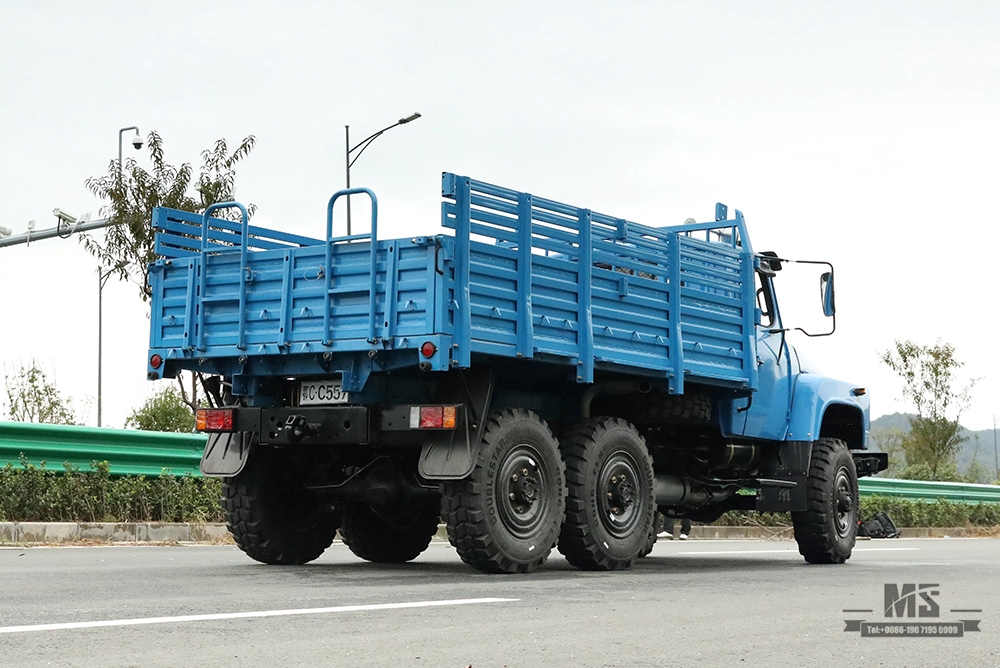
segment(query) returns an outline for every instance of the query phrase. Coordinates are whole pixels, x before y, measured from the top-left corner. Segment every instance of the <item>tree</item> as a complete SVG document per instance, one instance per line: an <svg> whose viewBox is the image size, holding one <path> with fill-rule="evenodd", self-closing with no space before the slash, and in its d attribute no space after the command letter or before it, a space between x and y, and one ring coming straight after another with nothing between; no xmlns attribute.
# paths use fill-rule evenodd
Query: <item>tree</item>
<svg viewBox="0 0 1000 668"><path fill-rule="evenodd" d="M907 468L925 465L929 479L937 480L946 474L951 475L956 452L965 440L959 421L962 413L968 405L975 379L961 389L956 389L956 371L964 365L955 356L955 347L939 340L932 346L922 346L912 341L896 341L894 350L881 352L881 360L903 379L903 396L915 405L917 416L909 418L910 432L904 436L901 445L906 456Z"/></svg>
<svg viewBox="0 0 1000 668"><path fill-rule="evenodd" d="M234 199L236 165L250 154L255 144L255 137L249 134L231 154L225 139L218 139L212 148L202 152L203 164L194 186L199 194L197 199L189 194L194 176L191 165L186 162L177 167L165 162L162 137L156 132L149 132L147 143L153 170L149 173L130 158L120 164L112 159L106 176L86 179L86 186L96 197L107 202L100 212L113 223L107 228L103 244L91 235L81 235L81 241L89 252L98 259L103 269L122 280L131 280L139 285L141 298L149 300L148 265L155 259L154 248L155 233L150 224L152 209L161 206L198 213L212 204ZM233 212L220 212L220 217L233 216ZM248 213L252 215L256 207L249 204Z"/></svg>
<svg viewBox="0 0 1000 668"><path fill-rule="evenodd" d="M138 285L142 300L147 301L151 297L148 281L148 267L155 259L155 231L150 224L153 209L162 206L195 213L203 212L211 204L234 200L236 165L251 153L256 141L253 135L247 136L231 153L225 139L218 139L212 147L201 152L203 163L194 185L198 199L189 194L195 174L189 162L176 167L165 161L162 137L154 131L149 133L147 144L153 169L149 173L130 158L121 163L112 159L106 176L86 179L86 186L96 197L107 202L100 212L113 223L107 228L103 243L90 235L81 235L81 241L87 250L98 259L103 270L122 280L130 280ZM222 210L218 217L238 220L238 214L231 210ZM251 203L246 209L251 217L257 208ZM192 375L192 396L196 396L195 381ZM182 377L177 377L183 391Z"/></svg>
<svg viewBox="0 0 1000 668"><path fill-rule="evenodd" d="M5 369L5 382L7 398L7 412L10 419L19 422L29 422L53 424L77 424L71 400L64 398L55 385L48 378L36 360L32 358L27 365L23 362L11 369Z"/></svg>
<svg viewBox="0 0 1000 668"><path fill-rule="evenodd" d="M189 433L194 431L195 423L192 412L179 393L174 387L168 388L149 397L140 408L134 410L127 418L124 427L138 430Z"/></svg>
<svg viewBox="0 0 1000 668"><path fill-rule="evenodd" d="M888 467L885 473L886 477L892 478L899 477L899 472L906 466L905 453L903 449L903 443L907 433L895 426L894 428L871 432L871 438L875 446L880 451L888 454Z"/></svg>

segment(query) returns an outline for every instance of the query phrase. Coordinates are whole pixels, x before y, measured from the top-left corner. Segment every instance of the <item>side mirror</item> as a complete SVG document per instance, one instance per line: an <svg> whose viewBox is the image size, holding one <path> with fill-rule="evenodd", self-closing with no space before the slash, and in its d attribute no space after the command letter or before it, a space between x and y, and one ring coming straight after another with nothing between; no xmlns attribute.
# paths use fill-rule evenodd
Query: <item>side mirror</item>
<svg viewBox="0 0 1000 668"><path fill-rule="evenodd" d="M821 295L823 312L826 317L833 317L835 314L835 305L834 286L833 271L823 273L820 278Z"/></svg>

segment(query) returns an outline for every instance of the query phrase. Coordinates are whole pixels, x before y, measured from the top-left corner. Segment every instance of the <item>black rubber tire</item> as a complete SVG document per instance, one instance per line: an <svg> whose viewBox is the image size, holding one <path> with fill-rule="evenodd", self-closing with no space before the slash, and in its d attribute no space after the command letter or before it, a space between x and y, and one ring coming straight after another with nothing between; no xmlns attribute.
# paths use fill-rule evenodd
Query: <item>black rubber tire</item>
<svg viewBox="0 0 1000 668"><path fill-rule="evenodd" d="M656 393L615 396L599 395L595 401L594 409L596 413L611 414L619 416L637 425L696 424L703 424L709 421L712 415L712 402L708 394L697 390L692 390L679 395L668 395Z"/></svg>
<svg viewBox="0 0 1000 668"><path fill-rule="evenodd" d="M658 535L663 525L664 516L657 510L654 515L654 522L647 537L647 542L643 549L639 553L638 557L641 558L648 556L652 551L658 539Z"/></svg>
<svg viewBox="0 0 1000 668"><path fill-rule="evenodd" d="M813 444L807 483L807 510L791 513L795 537L801 554L808 563L823 564L844 563L851 555L856 539L859 504L857 475L854 460L844 441L830 438L822 438Z"/></svg>
<svg viewBox="0 0 1000 668"><path fill-rule="evenodd" d="M619 418L592 418L581 424L562 445L563 458L566 464L568 494L566 516L559 538L558 549L572 565L585 570L619 570L629 568L649 546L655 517L654 472L645 441L634 426Z"/></svg>
<svg viewBox="0 0 1000 668"><path fill-rule="evenodd" d="M304 461L292 451L252 444L244 469L235 477L224 478L222 502L226 523L238 547L253 559L266 564L294 565L306 563L319 557L332 543L339 525L339 516L330 504L325 504L304 490L307 471Z"/></svg>
<svg viewBox="0 0 1000 668"><path fill-rule="evenodd" d="M651 401L645 419L656 422L705 422L711 419L712 411L712 404L708 395L694 390L683 394L658 397Z"/></svg>
<svg viewBox="0 0 1000 668"><path fill-rule="evenodd" d="M419 509L407 516L390 521L377 514L367 505L360 501L344 507L340 531L343 541L355 555L365 560L378 563L404 563L414 559L427 549L438 528L439 512L436 506L426 509Z"/></svg>
<svg viewBox="0 0 1000 668"><path fill-rule="evenodd" d="M472 474L460 481L447 481L442 484L442 517L446 523L449 539L463 561L481 571L491 573L524 573L534 571L545 563L557 539L565 508L565 473L557 442L547 424L534 413L523 409L505 409L489 415Z"/></svg>

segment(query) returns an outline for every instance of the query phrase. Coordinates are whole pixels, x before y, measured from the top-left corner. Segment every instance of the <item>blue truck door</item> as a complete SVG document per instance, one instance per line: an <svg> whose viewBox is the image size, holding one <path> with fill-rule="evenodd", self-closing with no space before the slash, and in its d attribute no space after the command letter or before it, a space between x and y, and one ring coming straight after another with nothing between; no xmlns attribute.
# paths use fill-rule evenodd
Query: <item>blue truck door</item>
<svg viewBox="0 0 1000 668"><path fill-rule="evenodd" d="M794 356L781 331L781 324L770 278L757 274L759 317L756 326L756 361L758 368L758 389L749 399L733 402L733 432L749 437L784 441L787 431L792 394Z"/></svg>
<svg viewBox="0 0 1000 668"><path fill-rule="evenodd" d="M784 440L787 430L791 397L793 357L788 346L783 343L781 335L771 334L758 326L757 345L757 356L759 389L755 393L749 410L744 411L746 418L743 431L743 436L775 440Z"/></svg>

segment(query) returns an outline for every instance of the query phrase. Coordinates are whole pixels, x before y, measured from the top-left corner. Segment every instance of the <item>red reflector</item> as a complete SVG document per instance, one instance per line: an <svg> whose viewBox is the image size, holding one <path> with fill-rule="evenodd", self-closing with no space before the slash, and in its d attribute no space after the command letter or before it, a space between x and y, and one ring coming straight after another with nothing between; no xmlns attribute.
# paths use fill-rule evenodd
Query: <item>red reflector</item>
<svg viewBox="0 0 1000 668"><path fill-rule="evenodd" d="M433 343L428 341L423 343L420 349L421 354L426 358L430 358L436 353L437 349Z"/></svg>
<svg viewBox="0 0 1000 668"><path fill-rule="evenodd" d="M424 406L420 408L420 428L442 428L444 420L444 406Z"/></svg>
<svg viewBox="0 0 1000 668"><path fill-rule="evenodd" d="M198 411L196 418L196 428L202 431L214 432L227 432L233 430L233 413L232 409L202 409Z"/></svg>
<svg viewBox="0 0 1000 668"><path fill-rule="evenodd" d="M158 354L153 354L150 359L150 366L155 369L161 368L162 361L162 357Z"/></svg>

